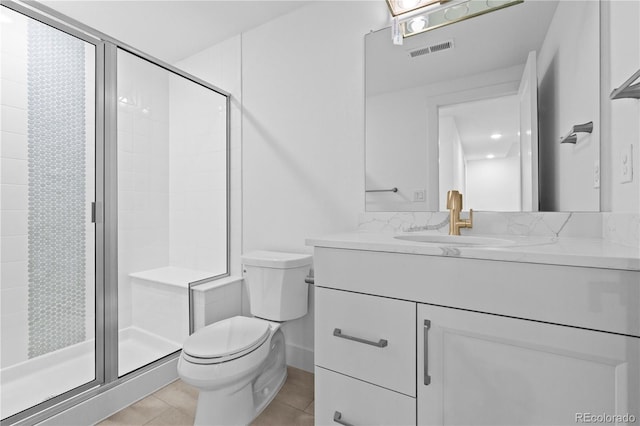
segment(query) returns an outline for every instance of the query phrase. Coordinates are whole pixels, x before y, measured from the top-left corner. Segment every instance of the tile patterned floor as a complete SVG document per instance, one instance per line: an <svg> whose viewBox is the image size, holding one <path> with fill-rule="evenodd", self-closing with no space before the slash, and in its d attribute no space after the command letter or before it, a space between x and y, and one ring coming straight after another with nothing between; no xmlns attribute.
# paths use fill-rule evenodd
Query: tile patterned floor
<svg viewBox="0 0 640 426"><path fill-rule="evenodd" d="M198 394L198 390L183 382L179 380L172 383L104 420L97 426L136 426L149 425L182 426L193 425ZM273 401L252 424L252 426L312 426L314 422L314 374L288 366L288 376L287 380Z"/></svg>

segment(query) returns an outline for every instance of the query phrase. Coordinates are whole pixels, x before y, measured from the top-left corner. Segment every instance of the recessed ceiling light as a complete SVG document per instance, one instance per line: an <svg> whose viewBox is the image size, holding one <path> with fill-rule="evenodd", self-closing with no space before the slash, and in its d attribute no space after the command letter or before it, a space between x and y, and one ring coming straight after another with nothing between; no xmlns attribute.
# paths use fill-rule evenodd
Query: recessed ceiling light
<svg viewBox="0 0 640 426"><path fill-rule="evenodd" d="M495 158L495 155L493 154L490 154L486 155L487 160L488 159L492 159Z"/></svg>
<svg viewBox="0 0 640 426"><path fill-rule="evenodd" d="M496 140L501 138L503 134L495 133L490 136L492 140L493 139Z"/></svg>

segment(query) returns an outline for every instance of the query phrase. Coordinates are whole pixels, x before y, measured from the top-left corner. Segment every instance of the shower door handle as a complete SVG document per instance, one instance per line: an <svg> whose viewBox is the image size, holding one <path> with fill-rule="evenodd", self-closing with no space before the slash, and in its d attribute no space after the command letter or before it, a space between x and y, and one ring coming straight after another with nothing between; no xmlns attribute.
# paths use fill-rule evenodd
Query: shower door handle
<svg viewBox="0 0 640 426"><path fill-rule="evenodd" d="M96 202L92 202L91 205L91 222L93 223L97 223L102 222L102 214L101 206L100 204Z"/></svg>

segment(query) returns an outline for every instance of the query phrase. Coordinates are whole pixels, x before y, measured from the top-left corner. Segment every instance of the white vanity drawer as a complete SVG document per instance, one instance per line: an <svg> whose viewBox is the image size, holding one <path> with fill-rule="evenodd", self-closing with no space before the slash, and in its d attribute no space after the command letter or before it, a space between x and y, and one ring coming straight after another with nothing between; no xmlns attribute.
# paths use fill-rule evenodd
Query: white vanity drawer
<svg viewBox="0 0 640 426"><path fill-rule="evenodd" d="M315 322L315 364L407 395L415 397L416 357L416 303L317 287L315 294L316 317Z"/></svg>
<svg viewBox="0 0 640 426"><path fill-rule="evenodd" d="M416 424L416 400L411 397L376 386L319 367L315 367L315 424L336 426L340 424L361 425L395 425L399 426Z"/></svg>

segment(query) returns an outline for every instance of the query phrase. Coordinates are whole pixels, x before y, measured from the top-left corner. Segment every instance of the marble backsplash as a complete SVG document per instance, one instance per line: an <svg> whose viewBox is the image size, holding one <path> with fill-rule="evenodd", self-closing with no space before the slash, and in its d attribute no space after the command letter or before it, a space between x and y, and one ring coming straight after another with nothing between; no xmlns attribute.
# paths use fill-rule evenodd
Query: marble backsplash
<svg viewBox="0 0 640 426"><path fill-rule="evenodd" d="M615 243L636 247L640 247L640 214L624 213L602 213L603 219L603 231L602 238Z"/></svg>
<svg viewBox="0 0 640 426"><path fill-rule="evenodd" d="M466 229L462 232L470 235L479 234L488 234L585 238L602 238L615 243L636 247L640 245L640 214L626 213L527 212L474 212L474 224L472 229ZM358 230L394 233L425 229L443 233L448 233L448 212L369 212L358 215ZM468 213L463 211L462 217L466 218Z"/></svg>

